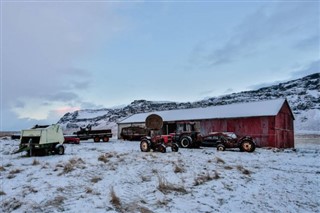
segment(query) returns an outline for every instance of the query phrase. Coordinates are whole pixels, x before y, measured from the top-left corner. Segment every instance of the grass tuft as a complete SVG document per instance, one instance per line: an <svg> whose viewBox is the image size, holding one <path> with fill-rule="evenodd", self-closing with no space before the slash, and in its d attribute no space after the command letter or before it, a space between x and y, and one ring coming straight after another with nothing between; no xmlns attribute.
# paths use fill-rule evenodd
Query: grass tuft
<svg viewBox="0 0 320 213"><path fill-rule="evenodd" d="M116 194L113 187L111 187L110 194L111 199L110 201L113 206L117 209L119 209L117 210L121 209L121 203L120 199Z"/></svg>
<svg viewBox="0 0 320 213"><path fill-rule="evenodd" d="M182 186L177 186L173 184L168 182L165 178L159 175L158 176L159 183L158 186L158 190L165 194L167 194L173 191L178 192L185 194L187 194L187 190Z"/></svg>

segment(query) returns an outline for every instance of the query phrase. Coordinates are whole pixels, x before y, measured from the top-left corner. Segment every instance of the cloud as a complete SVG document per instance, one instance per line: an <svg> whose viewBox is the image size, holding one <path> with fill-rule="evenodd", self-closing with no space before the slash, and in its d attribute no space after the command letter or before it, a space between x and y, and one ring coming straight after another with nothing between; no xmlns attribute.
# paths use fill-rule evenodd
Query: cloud
<svg viewBox="0 0 320 213"><path fill-rule="evenodd" d="M207 40L206 42L201 41L194 49L192 52L190 61L198 63L198 66L204 66L211 67L225 65L232 63L243 58L252 58L254 55L265 54L265 52L272 51L272 47L285 44L289 40L294 42L296 47L303 45L319 44L319 40L316 40L315 34L319 39L319 27L314 27L319 25L319 20L318 16L319 12L319 2L302 2L292 3L282 2L271 6L266 4L244 18L232 31L231 36L220 39Z"/></svg>
<svg viewBox="0 0 320 213"><path fill-rule="evenodd" d="M303 68L292 73L292 78L296 78L303 77L307 75L315 73L319 73L320 71L320 58L319 60L311 62L311 63Z"/></svg>
<svg viewBox="0 0 320 213"><path fill-rule="evenodd" d="M125 29L125 22L123 18L116 14L117 4L110 3L78 2L25 2L21 1L15 2L2 2L2 76L1 80L2 90L2 110L11 115L17 116L25 122L29 123L28 119L36 121L46 119L55 114L53 109L59 106L78 106L85 105L83 100L82 91L91 89L91 83L95 73L82 66L83 60L100 49L103 44Z"/></svg>

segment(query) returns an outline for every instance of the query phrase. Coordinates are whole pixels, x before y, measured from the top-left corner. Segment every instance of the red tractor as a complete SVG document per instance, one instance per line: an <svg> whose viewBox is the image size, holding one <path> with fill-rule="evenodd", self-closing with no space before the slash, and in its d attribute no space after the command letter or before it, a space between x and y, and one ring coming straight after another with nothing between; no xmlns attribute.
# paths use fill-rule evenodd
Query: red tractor
<svg viewBox="0 0 320 213"><path fill-rule="evenodd" d="M146 119L146 127L151 130L151 134L154 136L148 136L142 137L140 144L140 148L142 152L149 152L150 150L157 151L164 153L166 152L166 147L171 147L172 152L177 152L179 148L177 142L176 144L173 140L172 135L161 135L157 134L162 127L163 123L163 122L162 118L158 115L154 114L150 114Z"/></svg>

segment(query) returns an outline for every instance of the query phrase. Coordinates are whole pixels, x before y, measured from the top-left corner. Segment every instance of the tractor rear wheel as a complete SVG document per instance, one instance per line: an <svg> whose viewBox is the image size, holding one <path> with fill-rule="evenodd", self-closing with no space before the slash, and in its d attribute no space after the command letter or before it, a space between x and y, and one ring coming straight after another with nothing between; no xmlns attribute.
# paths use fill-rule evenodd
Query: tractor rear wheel
<svg viewBox="0 0 320 213"><path fill-rule="evenodd" d="M191 146L192 140L190 137L186 136L184 138L183 136L180 142L181 147L184 148L189 148Z"/></svg>
<svg viewBox="0 0 320 213"><path fill-rule="evenodd" d="M103 136L103 141L106 142L110 141L109 140L109 137L105 136L104 138Z"/></svg>
<svg viewBox="0 0 320 213"><path fill-rule="evenodd" d="M150 142L147 140L142 140L140 144L140 150L143 152L149 152L151 147L150 146Z"/></svg>
<svg viewBox="0 0 320 213"><path fill-rule="evenodd" d="M252 152L254 151L256 147L254 142L249 140L247 140L243 141L240 145L240 150L243 151L248 152Z"/></svg>
<svg viewBox="0 0 320 213"><path fill-rule="evenodd" d="M100 140L99 136L95 136L97 137L94 137L94 142L99 142Z"/></svg>

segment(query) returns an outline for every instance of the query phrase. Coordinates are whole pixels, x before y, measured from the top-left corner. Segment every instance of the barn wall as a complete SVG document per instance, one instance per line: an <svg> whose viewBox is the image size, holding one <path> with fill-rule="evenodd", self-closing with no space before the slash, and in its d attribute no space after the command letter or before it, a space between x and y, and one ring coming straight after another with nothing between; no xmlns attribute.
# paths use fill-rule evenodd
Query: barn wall
<svg viewBox="0 0 320 213"><path fill-rule="evenodd" d="M239 136L243 136L248 135L253 137L256 142L258 146L262 147L271 146L275 146L275 136L274 131L269 131L274 129L275 119L271 115L267 117L258 117L242 118L220 119L204 120L200 122L200 131L202 135L206 135L210 132L221 132L219 131L228 132L234 132Z"/></svg>
<svg viewBox="0 0 320 213"><path fill-rule="evenodd" d="M294 148L294 126L293 121L294 123L294 117L293 119L292 114L288 104L285 101L285 104L283 105L275 119L275 128L276 142L276 146L274 147L283 148Z"/></svg>

